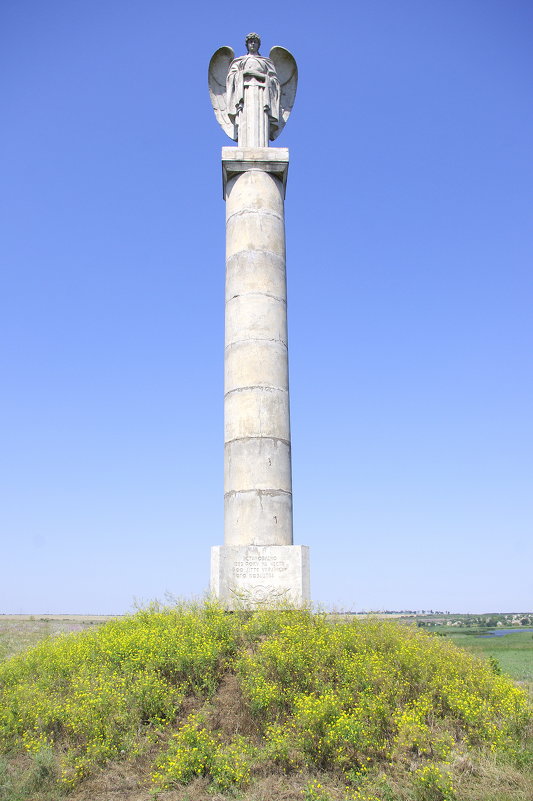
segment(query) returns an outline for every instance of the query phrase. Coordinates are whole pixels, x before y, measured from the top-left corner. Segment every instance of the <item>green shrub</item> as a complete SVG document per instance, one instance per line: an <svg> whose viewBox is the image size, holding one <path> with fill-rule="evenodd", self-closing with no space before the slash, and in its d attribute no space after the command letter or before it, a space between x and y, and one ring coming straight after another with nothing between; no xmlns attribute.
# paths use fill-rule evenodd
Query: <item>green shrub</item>
<svg viewBox="0 0 533 801"><path fill-rule="evenodd" d="M214 605L207 604L201 608L189 607L142 611L133 616L110 622L98 630L48 640L0 665L0 747L13 749L22 746L28 751L37 753L47 746L62 744L62 782L72 786L89 772L94 764L101 764L124 751L135 753L141 735L151 729L164 727L175 720L185 695L207 697L214 691L235 647L236 620Z"/></svg>
<svg viewBox="0 0 533 801"><path fill-rule="evenodd" d="M266 640L258 637L255 648L237 658L237 667L246 700L260 727L272 757L287 768L305 765L321 768L343 768L403 755L444 759L456 742L486 746L493 750L512 748L516 733L524 726L528 715L525 695L506 677L495 674L489 665L468 655L451 644L427 635L418 629L381 621L357 621L335 626L323 618L294 613L291 618L282 618Z"/></svg>
<svg viewBox="0 0 533 801"><path fill-rule="evenodd" d="M195 714L189 716L186 723L181 726L164 753L159 759L151 778L159 790L182 784L188 784L193 778L201 776L208 777L215 789L224 790L245 784L249 781L251 761L254 751L243 738L237 737L230 743L223 743L218 735L207 728L202 717Z"/></svg>
<svg viewBox="0 0 533 801"><path fill-rule="evenodd" d="M431 764L423 767L416 771L414 781L416 801L455 801L456 796L450 774L436 764Z"/></svg>

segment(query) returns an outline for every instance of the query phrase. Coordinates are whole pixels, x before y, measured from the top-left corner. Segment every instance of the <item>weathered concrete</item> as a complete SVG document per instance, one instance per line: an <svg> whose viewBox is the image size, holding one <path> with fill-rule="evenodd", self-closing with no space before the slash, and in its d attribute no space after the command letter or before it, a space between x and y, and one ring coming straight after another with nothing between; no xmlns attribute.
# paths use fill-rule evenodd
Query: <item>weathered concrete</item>
<svg viewBox="0 0 533 801"><path fill-rule="evenodd" d="M291 454L289 401L284 203L289 151L282 148L223 148L223 181L226 204L226 281L224 417L225 457L224 481L225 509L224 545L212 548L211 591L228 608L270 606L283 602L301 605L309 602L309 560L307 546L293 546Z"/></svg>
<svg viewBox="0 0 533 801"><path fill-rule="evenodd" d="M223 155L226 207L226 258L225 441L225 545L292 545L292 506L285 261L284 196L284 177L289 162L286 149L260 149L249 150L224 148ZM241 161L234 159L236 149L242 157ZM272 171L260 169L267 164Z"/></svg>
<svg viewBox="0 0 533 801"><path fill-rule="evenodd" d="M213 592L227 609L270 607L285 603L300 606L307 604L310 596L309 581L309 555L307 546L216 546L212 548L211 571L211 586Z"/></svg>

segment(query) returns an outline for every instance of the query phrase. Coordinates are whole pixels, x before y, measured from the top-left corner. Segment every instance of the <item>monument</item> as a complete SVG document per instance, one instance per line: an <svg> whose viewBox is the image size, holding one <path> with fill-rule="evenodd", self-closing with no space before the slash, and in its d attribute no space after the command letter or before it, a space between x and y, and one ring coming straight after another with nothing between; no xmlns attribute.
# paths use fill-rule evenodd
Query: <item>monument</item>
<svg viewBox="0 0 533 801"><path fill-rule="evenodd" d="M284 203L289 157L287 148L269 147L269 141L277 138L286 123L294 102L297 84L297 65L292 55L283 47L272 47L269 58L259 55L260 37L253 32L246 37L247 54L235 59L232 48L222 46L211 58L208 74L210 97L218 123L238 146L222 148L223 192L226 204L226 270L224 414L225 449L224 470L224 545L211 548L211 591L227 609L268 607L284 602L302 606L309 601L309 559L307 546L293 545L291 455L289 402Z"/></svg>

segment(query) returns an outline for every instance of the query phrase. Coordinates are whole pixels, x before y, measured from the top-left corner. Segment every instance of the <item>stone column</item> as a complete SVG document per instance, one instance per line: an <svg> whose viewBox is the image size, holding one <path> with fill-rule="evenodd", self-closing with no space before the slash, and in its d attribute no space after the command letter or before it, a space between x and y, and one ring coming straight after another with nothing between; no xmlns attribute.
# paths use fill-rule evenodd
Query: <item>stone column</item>
<svg viewBox="0 0 533 801"><path fill-rule="evenodd" d="M225 546L212 548L212 591L227 607L269 605L284 601L301 604L309 600L308 549L304 546L293 546L291 460L289 408L284 202L288 163L288 150L284 148L222 148L224 196L226 201L226 284L224 421L225 427Z"/></svg>
<svg viewBox="0 0 533 801"><path fill-rule="evenodd" d="M226 283L224 420L225 426L225 545L292 545L292 497L289 406L284 211L284 178L288 164L286 151L277 154L273 149L266 152L278 157L267 165L279 169L278 173L258 168L250 156L258 151L246 151L248 162L237 162L241 171L233 173L234 162L226 163Z"/></svg>

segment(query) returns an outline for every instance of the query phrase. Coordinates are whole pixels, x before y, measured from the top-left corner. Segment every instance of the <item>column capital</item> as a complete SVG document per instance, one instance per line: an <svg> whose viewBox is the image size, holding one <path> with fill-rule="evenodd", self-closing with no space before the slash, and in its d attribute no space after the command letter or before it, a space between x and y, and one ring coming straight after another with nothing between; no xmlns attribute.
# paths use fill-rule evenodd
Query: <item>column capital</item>
<svg viewBox="0 0 533 801"><path fill-rule="evenodd" d="M225 198L227 182L236 175L251 170L259 170L271 173L281 180L285 194L289 160L289 153L288 148L256 148L222 147L222 156L223 198Z"/></svg>

